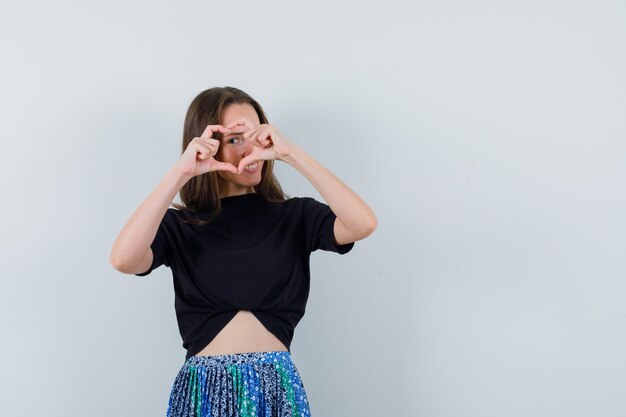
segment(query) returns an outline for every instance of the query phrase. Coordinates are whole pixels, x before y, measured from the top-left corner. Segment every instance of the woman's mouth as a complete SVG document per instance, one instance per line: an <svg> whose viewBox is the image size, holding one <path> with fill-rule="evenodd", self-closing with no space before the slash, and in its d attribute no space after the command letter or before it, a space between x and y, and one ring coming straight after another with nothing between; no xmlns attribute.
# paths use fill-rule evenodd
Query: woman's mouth
<svg viewBox="0 0 626 417"><path fill-rule="evenodd" d="M258 167L258 163L256 161L255 163L245 166L244 171L248 173L253 173L257 171Z"/></svg>

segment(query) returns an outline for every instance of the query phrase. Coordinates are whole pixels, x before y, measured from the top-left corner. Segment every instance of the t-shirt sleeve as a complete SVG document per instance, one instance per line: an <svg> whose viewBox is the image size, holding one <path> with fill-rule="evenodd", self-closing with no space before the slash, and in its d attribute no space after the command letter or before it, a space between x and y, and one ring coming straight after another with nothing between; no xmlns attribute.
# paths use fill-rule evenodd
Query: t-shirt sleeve
<svg viewBox="0 0 626 417"><path fill-rule="evenodd" d="M309 253L319 249L335 252L339 254L344 254L350 251L353 247L355 242L339 245L335 243L334 226L336 215L329 206L310 197L303 197L303 219L305 239L305 244Z"/></svg>
<svg viewBox="0 0 626 417"><path fill-rule="evenodd" d="M156 235L150 247L151 247L153 254L153 260L149 269L143 273L133 274L137 276L144 276L150 274L155 269L162 265L169 267L171 263L171 247L168 236L169 234L168 230L169 230L168 224L169 218L169 209L168 209L158 228Z"/></svg>

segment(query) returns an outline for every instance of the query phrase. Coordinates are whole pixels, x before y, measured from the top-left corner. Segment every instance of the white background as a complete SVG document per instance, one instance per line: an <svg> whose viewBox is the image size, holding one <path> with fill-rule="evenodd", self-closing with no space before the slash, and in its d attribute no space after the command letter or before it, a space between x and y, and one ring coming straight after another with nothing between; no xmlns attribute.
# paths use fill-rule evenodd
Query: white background
<svg viewBox="0 0 626 417"><path fill-rule="evenodd" d="M378 215L378 230L344 256L319 251L312 254L312 286L306 314L296 330L291 353L304 381L314 417L355 416L493 417L625 416L625 221L626 7L622 1L400 1L377 2L84 2L4 1L0 12L1 56L0 74L2 227L1 384L3 416L164 416L171 385L184 357L174 313L171 271L163 266L147 277L125 276L112 268L108 258L114 239L137 206L147 197L180 155L183 117L197 93L214 86L235 86L251 94L264 107L271 122L363 197ZM290 165L277 162L277 175L287 194L320 198L310 183Z"/></svg>

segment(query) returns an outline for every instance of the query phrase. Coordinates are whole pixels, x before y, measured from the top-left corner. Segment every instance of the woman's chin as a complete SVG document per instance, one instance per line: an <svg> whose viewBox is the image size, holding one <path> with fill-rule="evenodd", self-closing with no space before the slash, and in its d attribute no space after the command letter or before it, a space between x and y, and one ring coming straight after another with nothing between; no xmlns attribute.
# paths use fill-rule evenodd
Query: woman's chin
<svg viewBox="0 0 626 417"><path fill-rule="evenodd" d="M237 183L244 186L257 185L259 184L261 180L261 176L256 173L254 174L250 174L242 172L237 178Z"/></svg>

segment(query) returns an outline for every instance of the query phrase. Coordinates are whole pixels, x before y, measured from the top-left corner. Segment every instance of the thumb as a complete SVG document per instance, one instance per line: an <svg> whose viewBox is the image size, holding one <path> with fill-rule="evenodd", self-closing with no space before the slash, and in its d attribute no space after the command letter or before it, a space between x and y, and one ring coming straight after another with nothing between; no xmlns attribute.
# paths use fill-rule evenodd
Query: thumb
<svg viewBox="0 0 626 417"><path fill-rule="evenodd" d="M214 170L222 170L229 171L233 173L238 174L239 173L237 169L233 164L221 161L216 161L214 164Z"/></svg>
<svg viewBox="0 0 626 417"><path fill-rule="evenodd" d="M241 160L240 161L237 168L238 173L240 173L245 169L246 165L254 163L256 159L253 155L249 155Z"/></svg>

